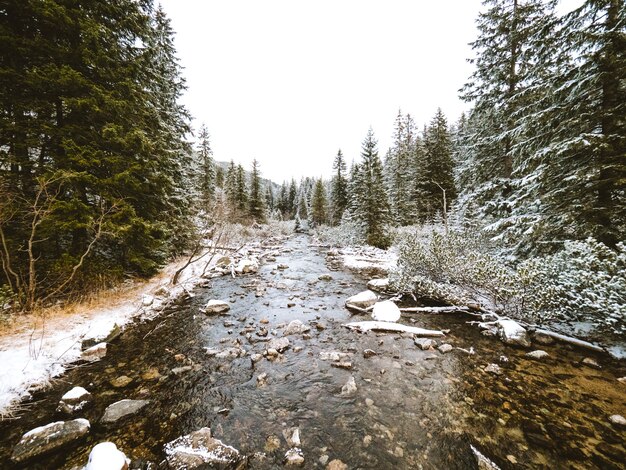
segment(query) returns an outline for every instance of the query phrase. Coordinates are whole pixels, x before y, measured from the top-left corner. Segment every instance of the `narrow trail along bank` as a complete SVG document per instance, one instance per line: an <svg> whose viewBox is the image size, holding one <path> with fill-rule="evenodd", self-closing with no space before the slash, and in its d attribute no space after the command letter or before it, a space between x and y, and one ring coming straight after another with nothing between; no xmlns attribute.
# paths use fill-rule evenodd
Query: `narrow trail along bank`
<svg viewBox="0 0 626 470"><path fill-rule="evenodd" d="M462 469L480 468L477 454L482 454L501 468L587 468L618 469L626 461L624 425L610 418L616 415L626 416L625 385L616 379L626 375L625 365L560 345L541 345L548 357L528 357L529 350L508 347L465 323L471 319L460 313L441 315L416 314L400 323L431 330L451 330L442 338L430 338L434 347L405 333L358 333L342 326L348 322L371 320L368 314L351 314L344 306L346 298L365 289L366 280L326 262L324 249L311 247L307 236L299 235L269 249L275 252L255 274L214 278L209 286L195 289L195 297L164 311L155 319L134 324L107 347L106 355L98 362L79 364L54 382L52 387L35 395L19 419L0 422L2 468L82 468L95 444L110 440L131 459L130 468L178 468L172 455L194 440L177 438L210 427L194 438L219 439L224 446L214 451L226 459L217 468L279 468L291 464L305 468ZM15 448L25 432L42 425L81 418L90 421L88 430L59 449L15 463ZM76 385L85 388L91 395L82 408L69 414L57 410L61 397ZM210 299L226 301L230 310L220 313L202 313Z"/></svg>

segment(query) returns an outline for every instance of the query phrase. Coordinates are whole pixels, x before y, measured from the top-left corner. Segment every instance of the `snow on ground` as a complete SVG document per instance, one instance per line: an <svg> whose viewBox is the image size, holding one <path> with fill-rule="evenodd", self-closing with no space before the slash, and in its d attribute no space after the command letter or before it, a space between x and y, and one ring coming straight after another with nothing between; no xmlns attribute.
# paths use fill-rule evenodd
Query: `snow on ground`
<svg viewBox="0 0 626 470"><path fill-rule="evenodd" d="M340 250L343 265L349 269L358 271L374 269L387 273L396 266L398 257L397 253L393 247L388 250L384 250L369 246L360 246L358 247L347 247Z"/></svg>
<svg viewBox="0 0 626 470"><path fill-rule="evenodd" d="M23 399L28 397L32 391L45 386L49 380L62 374L70 364L80 358L82 341L88 339L103 340L117 326L122 327L136 318L153 318L168 300L182 296L203 281L201 275L209 262L213 263L219 256L206 256L187 267L183 272L177 285L171 286L170 281L176 270L184 265L185 260L175 262L166 266L158 276L123 295L109 306L97 308L84 313L57 315L44 321L41 317L31 319L37 322L35 326L24 327L13 333L0 338L0 419L11 417L12 413ZM159 290L170 293L167 297L158 296ZM154 298L149 306L145 300L148 295Z"/></svg>

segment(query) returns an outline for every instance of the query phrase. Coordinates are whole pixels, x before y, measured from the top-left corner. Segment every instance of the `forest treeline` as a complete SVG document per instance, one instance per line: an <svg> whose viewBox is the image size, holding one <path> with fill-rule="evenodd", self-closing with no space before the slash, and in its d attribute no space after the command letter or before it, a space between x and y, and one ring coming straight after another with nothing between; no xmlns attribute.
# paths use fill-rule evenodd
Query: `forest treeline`
<svg viewBox="0 0 626 470"><path fill-rule="evenodd" d="M478 19L478 36L473 43L475 71L459 93L472 109L452 124L439 109L428 123L415 123L410 114L397 113L392 146L381 155L372 129L365 135L360 156L335 155L332 177L291 180L279 185L261 179L257 160L247 172L241 164L214 162L207 127L201 127L192 146L189 113L178 101L186 86L175 53L172 28L164 12L149 0L83 1L71 2L6 0L0 8L0 250L2 291L25 309L58 297L111 284L129 276L150 276L169 258L190 248L203 221L226 220L260 224L271 218L351 228L356 241L382 247L390 246L394 227L439 222L485 233L511 261L558 253L569 241L592 239L614 254L621 251L626 225L626 9L620 0L588 0L572 12L559 16L553 0L486 0Z"/></svg>

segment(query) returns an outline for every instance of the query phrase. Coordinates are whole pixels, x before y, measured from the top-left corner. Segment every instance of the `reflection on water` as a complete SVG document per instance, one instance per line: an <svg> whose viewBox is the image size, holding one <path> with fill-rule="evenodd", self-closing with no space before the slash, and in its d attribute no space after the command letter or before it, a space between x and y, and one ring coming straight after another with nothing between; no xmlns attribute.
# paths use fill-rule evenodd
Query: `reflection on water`
<svg viewBox="0 0 626 470"><path fill-rule="evenodd" d="M291 238L276 261L290 268L273 271L274 264L264 266L258 276L216 279L193 299L146 323L137 324L112 345L105 360L77 367L55 382L53 388L33 398L36 403L18 421L1 423L0 462L7 462L13 447L25 431L61 418L54 411L61 395L76 384L88 389L97 401L81 414L92 422L91 435L79 446L56 454L42 462L30 463L27 468L70 468L85 463L91 446L110 439L131 458L138 469L163 461L163 444L207 425L215 437L249 455L265 451L266 459L254 459L253 468L282 468L284 454L289 448L282 431L298 426L307 468L324 468L325 462L339 458L351 468L392 469L467 469L478 468L470 444L504 468L623 468L625 433L607 420L613 414L626 415L625 386L615 379L626 374L622 366L597 358L605 367L599 370L578 366L583 354L560 347L542 347L554 357L543 362L526 359L523 351L510 348L482 335L461 316L416 316L419 327L451 329L445 341L459 348L475 348L474 356L455 350L447 354L419 349L409 337L371 333L363 336L340 327L350 316L342 305L346 297L363 289L364 281L349 273L328 271L322 253L308 247L306 236ZM280 337L279 325L297 318L313 327L307 334L290 336L291 346L278 360L253 362L250 356L266 349L261 327ZM150 399L152 404L141 415L110 429L97 423L107 405L124 398ZM230 316L208 317L198 311L211 297L233 301ZM247 355L236 358L208 357L206 348L244 348ZM338 368L319 354L330 351L347 353L341 360L352 364L351 369ZM134 380L124 388L115 388L110 382L123 374ZM342 396L341 389L354 376L357 392ZM482 370L491 362L500 365L500 376ZM365 359L364 349L375 350L379 354ZM262 373L268 374L264 385L256 380ZM331 274L332 280L319 280L321 274Z"/></svg>

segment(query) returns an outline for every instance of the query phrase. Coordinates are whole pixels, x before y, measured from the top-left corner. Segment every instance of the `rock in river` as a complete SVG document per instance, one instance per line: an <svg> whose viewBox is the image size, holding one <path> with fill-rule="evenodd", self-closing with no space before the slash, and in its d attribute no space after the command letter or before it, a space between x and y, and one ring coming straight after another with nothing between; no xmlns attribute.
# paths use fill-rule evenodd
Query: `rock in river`
<svg viewBox="0 0 626 470"><path fill-rule="evenodd" d="M496 322L499 336L504 343L517 346L530 347L531 345L526 329L524 328L518 323L512 320L506 319L501 319Z"/></svg>
<svg viewBox="0 0 626 470"><path fill-rule="evenodd" d="M284 352L285 350L289 348L290 344L289 339L284 337L280 337L282 338L274 338L268 342L267 346L267 350L273 349L280 353Z"/></svg>
<svg viewBox="0 0 626 470"><path fill-rule="evenodd" d="M71 414L82 409L91 403L92 399L92 395L88 391L81 387L75 387L63 395L57 409L57 411L62 413Z"/></svg>
<svg viewBox="0 0 626 470"><path fill-rule="evenodd" d="M90 423L85 419L74 419L76 420L55 422L44 426L36 428L24 434L15 448L11 457L12 461L16 463L22 463L52 451L57 450L65 446L82 438L89 433L90 427Z"/></svg>
<svg viewBox="0 0 626 470"><path fill-rule="evenodd" d="M297 448L293 448L286 452L285 457L285 466L302 466L305 461L304 456L302 450L296 447Z"/></svg>
<svg viewBox="0 0 626 470"><path fill-rule="evenodd" d="M311 328L307 325L303 324L301 320L292 320L283 332L283 336L302 334L306 332L310 331Z"/></svg>
<svg viewBox="0 0 626 470"><path fill-rule="evenodd" d="M221 300L211 299L202 310L205 314L222 314L230 310L230 305L228 302Z"/></svg>
<svg viewBox="0 0 626 470"><path fill-rule="evenodd" d="M526 356L532 359L539 360L545 359L545 358L549 357L549 355L546 351L540 350L534 350L534 351L527 353Z"/></svg>
<svg viewBox="0 0 626 470"><path fill-rule="evenodd" d="M94 362L92 361L97 361L105 357L107 352L107 344L103 342L95 345L83 351L81 355L81 359L87 361Z"/></svg>
<svg viewBox="0 0 626 470"><path fill-rule="evenodd" d="M356 384L355 379L352 375L347 383L342 387L341 391L341 395L344 396L352 395L352 394L356 393L357 389L357 385Z"/></svg>
<svg viewBox="0 0 626 470"><path fill-rule="evenodd" d="M242 460L239 451L232 447L225 444L219 440L212 437L210 429L205 427L188 435L181 436L165 445L164 450L166 457L167 463L171 469L184 469L188 470L209 468L226 470L238 468Z"/></svg>
<svg viewBox="0 0 626 470"><path fill-rule="evenodd" d="M385 278L381 279L374 279L370 280L367 284L368 289L375 291L380 291L378 292L385 291L389 286L389 280L388 278Z"/></svg>
<svg viewBox="0 0 626 470"><path fill-rule="evenodd" d="M93 447L90 453L88 463L84 470L124 470L128 469L128 461L125 454L119 450L115 444L111 442L102 442Z"/></svg>
<svg viewBox="0 0 626 470"><path fill-rule="evenodd" d="M378 302L374 304L372 315L373 320L377 321L396 322L400 319L401 313L399 309L395 303L389 300L385 300L387 301Z"/></svg>
<svg viewBox="0 0 626 470"><path fill-rule="evenodd" d="M366 290L347 299L346 302L346 306L354 306L360 308L367 308L375 304L378 300L377 295L373 292L369 290Z"/></svg>
<svg viewBox="0 0 626 470"><path fill-rule="evenodd" d="M129 417L137 413L147 405L150 402L146 400L136 400L124 399L109 405L106 409L100 423L107 424L113 424L127 417Z"/></svg>

